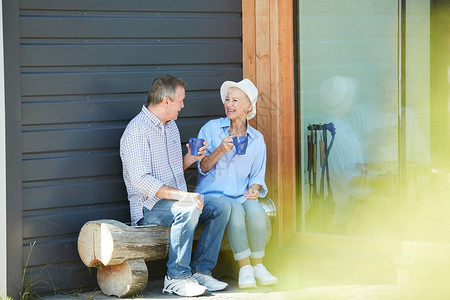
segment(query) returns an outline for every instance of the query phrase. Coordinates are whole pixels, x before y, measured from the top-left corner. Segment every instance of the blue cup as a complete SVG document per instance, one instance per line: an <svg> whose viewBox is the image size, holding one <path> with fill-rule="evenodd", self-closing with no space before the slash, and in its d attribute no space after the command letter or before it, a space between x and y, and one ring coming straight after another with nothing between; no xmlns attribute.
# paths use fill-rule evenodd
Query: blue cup
<svg viewBox="0 0 450 300"><path fill-rule="evenodd" d="M248 137L246 136L235 136L237 137L233 137L233 142L236 148L236 154L241 155L245 154L248 143Z"/></svg>
<svg viewBox="0 0 450 300"><path fill-rule="evenodd" d="M190 147L191 155L195 156L199 156L198 151L199 153L199 149L203 146L204 140L205 139L195 138L191 138L190 137L189 142Z"/></svg>

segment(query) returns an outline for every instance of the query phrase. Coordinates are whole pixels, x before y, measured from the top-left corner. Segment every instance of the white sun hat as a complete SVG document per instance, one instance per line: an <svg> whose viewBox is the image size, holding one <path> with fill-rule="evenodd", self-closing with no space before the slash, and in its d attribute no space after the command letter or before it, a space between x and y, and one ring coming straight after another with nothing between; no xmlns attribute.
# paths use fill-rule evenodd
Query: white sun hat
<svg viewBox="0 0 450 300"><path fill-rule="evenodd" d="M323 81L320 88L321 104L323 111L328 114L333 115L338 115L347 110L352 103L353 99L355 95L356 87L356 83L354 79L349 77L335 75L328 78Z"/></svg>
<svg viewBox="0 0 450 300"><path fill-rule="evenodd" d="M222 85L220 89L220 93L223 104L224 103L227 96L228 92L231 87L235 87L238 88L244 92L248 97L253 107L253 108L250 113L247 114L247 118L248 120L253 118L256 114L256 104L258 97L258 91L256 87L249 79L246 78L238 82L229 81L225 81Z"/></svg>

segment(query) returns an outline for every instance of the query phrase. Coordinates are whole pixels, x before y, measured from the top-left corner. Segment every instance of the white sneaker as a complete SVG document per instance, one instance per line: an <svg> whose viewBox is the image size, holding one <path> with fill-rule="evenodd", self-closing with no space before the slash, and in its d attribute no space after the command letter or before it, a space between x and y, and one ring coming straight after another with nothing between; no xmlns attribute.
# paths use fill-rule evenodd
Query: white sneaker
<svg viewBox="0 0 450 300"><path fill-rule="evenodd" d="M192 297L199 296L204 294L209 290L204 286L200 285L192 276L187 278L179 279L172 279L165 275L164 286L162 292L165 294L170 294L182 296Z"/></svg>
<svg viewBox="0 0 450 300"><path fill-rule="evenodd" d="M273 285L278 284L278 279L274 276L270 274L263 264L258 264L255 266L253 266L254 274L256 280L258 284L258 285L263 286Z"/></svg>
<svg viewBox="0 0 450 300"><path fill-rule="evenodd" d="M247 265L240 268L239 273L239 277L238 282L239 288L243 289L248 288L256 288L256 284L253 267L249 265Z"/></svg>
<svg viewBox="0 0 450 300"><path fill-rule="evenodd" d="M223 282L220 281L214 278L210 275L196 272L191 276L197 280L199 284L206 287L210 292L224 290L228 285L227 283Z"/></svg>

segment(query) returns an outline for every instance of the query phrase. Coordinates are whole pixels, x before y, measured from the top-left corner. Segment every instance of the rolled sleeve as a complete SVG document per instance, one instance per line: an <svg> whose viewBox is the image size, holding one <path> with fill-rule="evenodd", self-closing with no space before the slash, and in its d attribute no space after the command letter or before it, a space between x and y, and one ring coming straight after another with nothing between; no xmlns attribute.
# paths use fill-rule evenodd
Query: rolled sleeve
<svg viewBox="0 0 450 300"><path fill-rule="evenodd" d="M201 161L197 161L197 166L199 174L204 175L202 176L206 176L212 172L215 168L215 165L213 168L206 172L204 172L201 170L201 166L200 165Z"/></svg>
<svg viewBox="0 0 450 300"><path fill-rule="evenodd" d="M150 164L145 160L146 154L146 146L148 149L148 143L144 133L140 130L136 130L122 141L122 149L121 154L124 166L129 176L130 182L133 188L146 198L153 198L165 183L155 177L151 173Z"/></svg>
<svg viewBox="0 0 450 300"><path fill-rule="evenodd" d="M120 142L120 155L122 162L124 183L125 183L130 204L130 215L132 224L136 224L142 217L144 207L150 210L161 198L156 196L159 190L165 185L184 191L188 191L184 177L182 151L179 131L175 121L171 121L163 123L144 105L141 111L136 117L132 119L123 132Z"/></svg>

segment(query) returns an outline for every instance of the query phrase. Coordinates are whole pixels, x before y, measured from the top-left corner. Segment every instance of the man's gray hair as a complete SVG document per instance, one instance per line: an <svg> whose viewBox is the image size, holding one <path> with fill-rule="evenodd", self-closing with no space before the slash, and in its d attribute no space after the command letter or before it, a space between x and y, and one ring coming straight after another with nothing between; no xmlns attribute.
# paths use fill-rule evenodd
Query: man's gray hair
<svg viewBox="0 0 450 300"><path fill-rule="evenodd" d="M170 75L165 74L159 77L154 80L152 84L152 88L149 93L147 101L147 106L153 106L159 104L166 96L173 102L176 95L176 90L178 86L184 88L187 83L180 79Z"/></svg>

